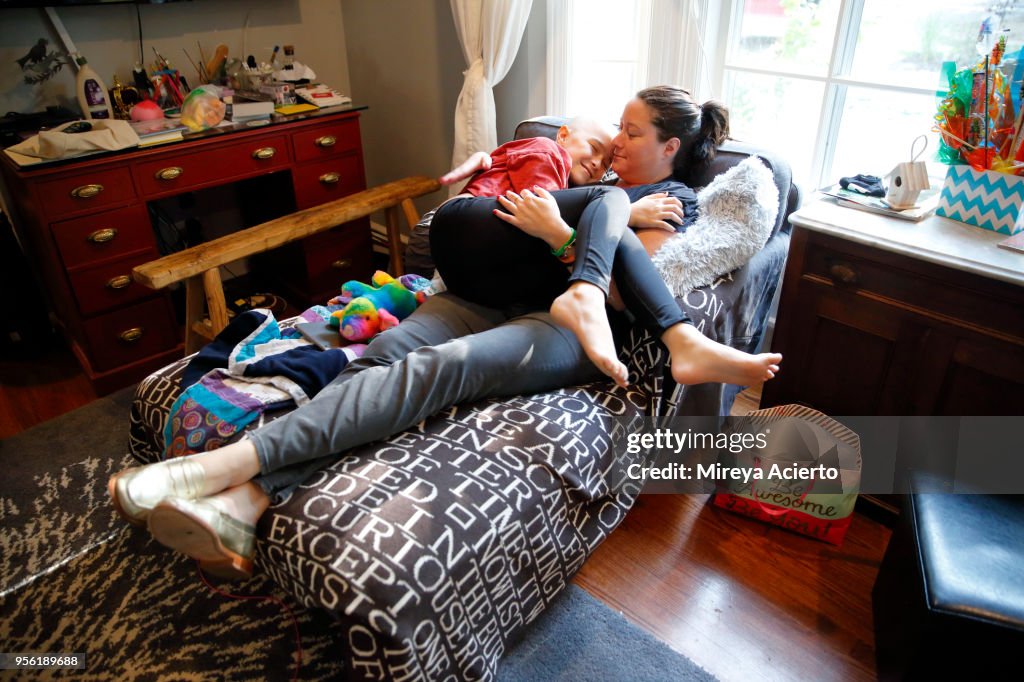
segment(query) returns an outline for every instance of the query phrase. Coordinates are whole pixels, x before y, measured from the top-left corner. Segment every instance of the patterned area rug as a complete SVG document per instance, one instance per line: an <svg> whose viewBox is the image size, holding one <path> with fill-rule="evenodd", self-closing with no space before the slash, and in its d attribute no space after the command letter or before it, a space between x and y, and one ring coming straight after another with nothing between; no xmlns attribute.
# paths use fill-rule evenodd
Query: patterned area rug
<svg viewBox="0 0 1024 682"><path fill-rule="evenodd" d="M226 598L203 583L193 561L164 549L143 529L129 527L118 519L108 504L105 483L111 474L132 463L126 456L127 420L132 392L129 388L0 443L0 585L0 651L86 653L87 669L22 673L25 679L70 677L79 680L291 680L298 650L292 619L280 602L289 604L301 633L302 662L300 680L336 680L348 677L339 653L347 644L333 620L324 613L302 609L267 577L259 575L248 583L218 585L248 597L271 596L280 601ZM573 586L507 655L498 675L501 680L648 679L709 680L710 675ZM17 672L3 671L2 679L17 678Z"/></svg>

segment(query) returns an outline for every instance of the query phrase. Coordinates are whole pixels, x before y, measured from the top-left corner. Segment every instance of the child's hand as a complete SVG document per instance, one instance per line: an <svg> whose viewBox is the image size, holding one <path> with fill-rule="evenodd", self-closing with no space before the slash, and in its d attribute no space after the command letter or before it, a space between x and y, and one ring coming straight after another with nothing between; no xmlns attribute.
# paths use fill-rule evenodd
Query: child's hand
<svg viewBox="0 0 1024 682"><path fill-rule="evenodd" d="M489 154L484 152L476 152L460 165L438 179L442 185L450 185L467 178L478 172L491 169L492 160Z"/></svg>
<svg viewBox="0 0 1024 682"><path fill-rule="evenodd" d="M507 212L494 210L495 216L511 224L532 236L542 239L554 249L565 243L571 230L561 218L557 203L548 190L535 186L533 190L525 190L520 194L510 190L503 196L498 196L497 201Z"/></svg>
<svg viewBox="0 0 1024 682"><path fill-rule="evenodd" d="M680 200L663 192L648 195L631 204L629 226L636 228L658 228L675 233L677 225L681 225L685 218L685 214Z"/></svg>

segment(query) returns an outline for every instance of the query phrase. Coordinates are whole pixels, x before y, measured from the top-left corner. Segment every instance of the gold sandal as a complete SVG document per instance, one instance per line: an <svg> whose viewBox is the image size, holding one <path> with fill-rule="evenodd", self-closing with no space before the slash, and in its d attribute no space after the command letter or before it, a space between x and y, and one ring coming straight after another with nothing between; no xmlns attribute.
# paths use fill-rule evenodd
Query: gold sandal
<svg viewBox="0 0 1024 682"><path fill-rule="evenodd" d="M186 499L195 499L202 495L205 478L205 473L201 465L187 458L178 458L143 466L126 469L111 477L108 483L108 491L117 513L130 523L140 526L145 524L149 513L163 499L171 496Z"/></svg>
<svg viewBox="0 0 1024 682"><path fill-rule="evenodd" d="M220 510L208 501L169 497L157 504L149 515L149 529L154 538L162 544L198 560L202 569L208 573L225 579L242 580L250 578L253 572L253 559L255 551L255 527L238 520Z"/></svg>

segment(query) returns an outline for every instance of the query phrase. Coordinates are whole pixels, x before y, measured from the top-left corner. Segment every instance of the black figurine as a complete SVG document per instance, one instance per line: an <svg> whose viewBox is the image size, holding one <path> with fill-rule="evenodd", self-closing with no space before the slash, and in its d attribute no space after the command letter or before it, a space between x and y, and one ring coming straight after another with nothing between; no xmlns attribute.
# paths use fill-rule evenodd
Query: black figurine
<svg viewBox="0 0 1024 682"><path fill-rule="evenodd" d="M28 63L35 64L40 62L45 58L47 49L48 41L44 38L40 38L34 46L29 51L25 56L16 60L22 70L26 69Z"/></svg>

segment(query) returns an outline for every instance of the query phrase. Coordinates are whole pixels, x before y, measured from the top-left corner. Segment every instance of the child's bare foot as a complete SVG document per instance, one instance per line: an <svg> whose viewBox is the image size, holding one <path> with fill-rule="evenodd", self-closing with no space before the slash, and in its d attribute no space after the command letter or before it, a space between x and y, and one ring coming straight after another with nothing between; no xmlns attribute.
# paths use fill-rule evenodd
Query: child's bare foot
<svg viewBox="0 0 1024 682"><path fill-rule="evenodd" d="M627 367L618 360L615 343L605 309L605 293L598 287L587 282L576 281L553 302L550 311L555 322L573 331L587 355L598 368L622 387L627 387L628 373Z"/></svg>
<svg viewBox="0 0 1024 682"><path fill-rule="evenodd" d="M671 373L676 382L687 385L709 382L716 382L747 386L772 379L778 371L782 356L776 353L749 354L711 340L689 324L676 324L661 336L671 355Z"/></svg>

